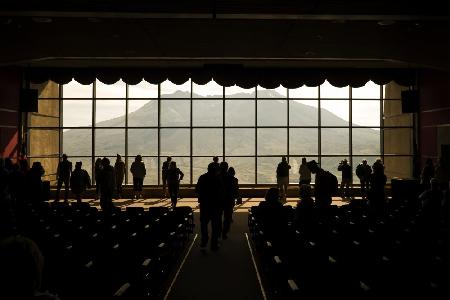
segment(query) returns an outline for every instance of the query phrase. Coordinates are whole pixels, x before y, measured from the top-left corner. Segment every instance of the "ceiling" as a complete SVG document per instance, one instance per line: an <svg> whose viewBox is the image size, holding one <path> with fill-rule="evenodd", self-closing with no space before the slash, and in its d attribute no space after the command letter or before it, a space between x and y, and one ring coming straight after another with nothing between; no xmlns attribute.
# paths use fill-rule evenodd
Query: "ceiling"
<svg viewBox="0 0 450 300"><path fill-rule="evenodd" d="M209 64L241 64L246 67L321 68L427 68L450 70L450 15L446 13L445 2L432 0L415 4L410 1L320 1L268 0L202 1L135 1L103 1L67 0L55 5L52 1L12 1L3 5L0 14L0 35L2 39L0 50L0 66L59 67L116 67L157 68L188 67L197 68Z"/></svg>

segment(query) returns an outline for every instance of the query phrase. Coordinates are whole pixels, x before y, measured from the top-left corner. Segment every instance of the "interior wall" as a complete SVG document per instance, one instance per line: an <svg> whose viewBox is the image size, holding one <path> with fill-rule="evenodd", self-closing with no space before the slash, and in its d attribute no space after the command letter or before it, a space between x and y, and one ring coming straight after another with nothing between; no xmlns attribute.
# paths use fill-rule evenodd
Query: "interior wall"
<svg viewBox="0 0 450 300"><path fill-rule="evenodd" d="M423 70L420 75L420 149L422 166L426 158L431 158L435 164L441 153L441 145L450 145L450 96L449 92L450 82L450 73L433 70Z"/></svg>
<svg viewBox="0 0 450 300"><path fill-rule="evenodd" d="M0 68L0 153L1 157L17 158L19 151L19 97L22 80L22 74L19 68Z"/></svg>

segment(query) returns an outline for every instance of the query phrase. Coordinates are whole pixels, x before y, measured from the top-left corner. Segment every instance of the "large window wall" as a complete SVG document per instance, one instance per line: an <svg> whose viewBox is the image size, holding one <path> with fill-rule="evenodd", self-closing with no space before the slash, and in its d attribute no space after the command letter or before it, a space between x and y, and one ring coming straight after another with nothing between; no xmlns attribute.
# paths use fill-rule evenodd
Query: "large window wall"
<svg viewBox="0 0 450 300"><path fill-rule="evenodd" d="M205 85L198 85L190 81L178 86L169 81L156 85L143 81L136 85L128 85L121 81L108 85L98 81L87 86L74 81L60 87L56 97L41 97L40 103L56 103L59 113L59 121L52 125L29 122L29 141L31 146L36 138L35 131L49 130L58 133L59 154L66 153L73 162L82 160L84 168L92 174L94 161L99 157L109 157L113 165L117 154L121 154L129 168L136 155L141 154L148 169L144 184L156 185L161 183L159 171L166 156L171 156L185 175L184 184L195 184L200 174L204 173L213 156L219 156L236 169L241 184L271 184L276 182L275 169L282 156L287 156L292 167L290 178L292 183L298 182L298 170L302 157L319 162L322 167L341 177L337 169L339 161L346 158L354 168L365 158L371 165L378 157L384 160L388 176L409 177L411 172L413 123L411 114L401 114L400 87L379 86L370 81L361 88L337 88L326 82L317 87L284 88L268 89L260 87L245 89L236 86L224 87L212 81ZM30 150L30 157L40 160L39 151ZM131 174L127 174L127 184L132 183Z"/></svg>

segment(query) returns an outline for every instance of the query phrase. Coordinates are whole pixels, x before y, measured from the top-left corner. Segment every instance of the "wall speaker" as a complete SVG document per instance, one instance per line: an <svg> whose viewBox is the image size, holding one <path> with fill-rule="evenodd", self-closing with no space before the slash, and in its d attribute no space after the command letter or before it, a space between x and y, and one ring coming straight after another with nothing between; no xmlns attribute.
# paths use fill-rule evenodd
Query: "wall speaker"
<svg viewBox="0 0 450 300"><path fill-rule="evenodd" d="M21 89L20 92L20 102L19 107L21 112L38 112L38 90L36 89Z"/></svg>
<svg viewBox="0 0 450 300"><path fill-rule="evenodd" d="M402 109L402 113L415 113L419 112L419 94L417 90L411 90L409 91L402 91L401 93Z"/></svg>

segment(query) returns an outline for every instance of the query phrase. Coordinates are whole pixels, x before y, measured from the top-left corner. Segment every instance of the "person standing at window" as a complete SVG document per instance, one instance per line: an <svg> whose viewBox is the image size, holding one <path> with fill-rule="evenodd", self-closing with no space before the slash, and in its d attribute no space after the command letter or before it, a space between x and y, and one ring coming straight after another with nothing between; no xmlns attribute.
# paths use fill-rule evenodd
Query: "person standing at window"
<svg viewBox="0 0 450 300"><path fill-rule="evenodd" d="M102 169L102 160L100 157L96 159L94 167L94 175L96 187L96 193L95 200L99 199L101 191L101 187L100 180L99 180Z"/></svg>
<svg viewBox="0 0 450 300"><path fill-rule="evenodd" d="M62 161L58 162L57 173L57 179L58 177L57 185L57 189L55 202L58 202L60 197L60 191L63 183L64 185L65 190L64 197L64 202L68 202L69 189L70 185L70 179L72 171L72 164L68 159L67 155L63 153L62 157Z"/></svg>
<svg viewBox="0 0 450 300"><path fill-rule="evenodd" d="M177 203L180 181L183 180L184 175L182 171L176 166L176 162L172 161L167 172L167 178L168 190L170 195L172 208L175 208Z"/></svg>
<svg viewBox="0 0 450 300"><path fill-rule="evenodd" d="M162 197L166 198L167 196L166 188L167 186L167 174L172 158L169 156L163 164L162 167L162 182L163 188Z"/></svg>
<svg viewBox="0 0 450 300"><path fill-rule="evenodd" d="M342 176L340 189L341 197L343 198L350 197L350 192L349 192L352 179L352 169L350 165L348 163L347 159L343 159L338 166L338 171L342 171ZM345 187L345 192L344 190Z"/></svg>
<svg viewBox="0 0 450 300"><path fill-rule="evenodd" d="M146 170L145 165L142 161L142 157L141 155L137 155L134 162L133 162L131 166L130 171L132 173L133 179L133 199L138 199L143 196L142 195L142 190L144 177L146 176Z"/></svg>
<svg viewBox="0 0 450 300"><path fill-rule="evenodd" d="M86 190L86 189L91 187L91 179L89 175L86 170L82 169L82 162L80 161L75 163L75 168L73 172L71 177L70 184L72 192L75 196L78 204L82 202L82 195Z"/></svg>
<svg viewBox="0 0 450 300"><path fill-rule="evenodd" d="M289 186L289 170L292 167L288 164L285 156L283 156L281 161L278 165L276 171L278 188L280 192L280 198L282 202L282 203L286 203L288 184Z"/></svg>
<svg viewBox="0 0 450 300"><path fill-rule="evenodd" d="M115 176L116 186L117 198L121 198L122 196L122 184L124 180L125 172L125 164L120 155L118 154L117 153L116 161L114 166Z"/></svg>
<svg viewBox="0 0 450 300"><path fill-rule="evenodd" d="M108 158L104 157L101 162L102 164L102 169L99 177L99 181L101 186L101 190L100 205L103 211L107 212L111 212L114 206L112 200L113 195L115 186L115 181L114 168L110 165L110 161Z"/></svg>
<svg viewBox="0 0 450 300"><path fill-rule="evenodd" d="M367 192L369 188L370 181L370 177L372 173L372 168L367 164L367 160L363 160L362 163L357 166L356 170L356 174L360 180L361 194L363 201L367 196Z"/></svg>

